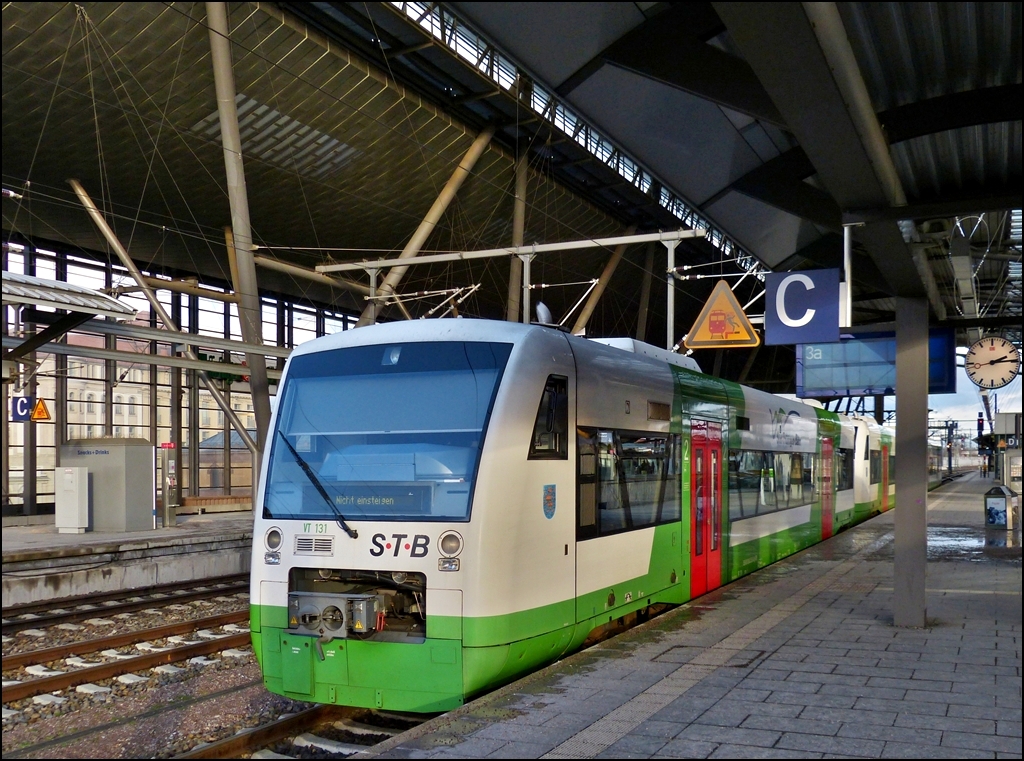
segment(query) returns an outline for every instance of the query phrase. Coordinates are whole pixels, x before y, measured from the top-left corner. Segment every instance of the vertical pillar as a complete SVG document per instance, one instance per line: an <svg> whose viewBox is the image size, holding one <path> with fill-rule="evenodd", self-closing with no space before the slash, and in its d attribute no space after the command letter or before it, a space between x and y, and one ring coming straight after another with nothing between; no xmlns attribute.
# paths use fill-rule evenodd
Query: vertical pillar
<svg viewBox="0 0 1024 761"><path fill-rule="evenodd" d="M55 479L57 470L61 465L61 447L67 443L68 407L67 397L68 387L67 379L68 373L68 355L54 355L57 376L56 381L54 410L55 422L55 450L54 454L55 468ZM56 257L56 279L63 282L67 282L67 254L63 251L58 251ZM68 343L66 334L59 339L61 343Z"/></svg>
<svg viewBox="0 0 1024 761"><path fill-rule="evenodd" d="M227 4L218 2L207 2L206 6L224 157L231 214L235 265L238 281L232 285L239 297L238 307L242 337L245 342L258 345L263 343L260 303L252 247L252 239L235 98L235 88L228 35ZM265 445L271 415L265 354L254 353L247 356L256 429L256 450L261 453Z"/></svg>
<svg viewBox="0 0 1024 761"><path fill-rule="evenodd" d="M113 401L115 386L115 381L118 377L116 360L108 359L103 362L104 370L104 398L102 406L104 413L104 422L103 429L106 436L114 436L114 409ZM117 336L107 335L104 339L105 349L110 350L117 350Z"/></svg>
<svg viewBox="0 0 1024 761"><path fill-rule="evenodd" d="M528 325L531 323L530 314L530 302L531 264L535 254L521 254L517 256L522 261L522 284L521 289L522 295L521 300L522 318L522 322Z"/></svg>
<svg viewBox="0 0 1024 761"><path fill-rule="evenodd" d="M874 395L874 416L877 423L881 425L885 423L884 404L884 395Z"/></svg>
<svg viewBox="0 0 1024 761"><path fill-rule="evenodd" d="M674 286L675 278L673 270L675 269L675 251L679 240L663 241L667 251L667 260L666 277L667 281L666 304L666 348L671 352L675 346L674 335L675 311Z"/></svg>
<svg viewBox="0 0 1024 761"><path fill-rule="evenodd" d="M528 172L528 150L526 145L520 145L520 153L515 166L515 193L513 215L512 246L517 247L524 245L526 200ZM523 262L518 256L511 256L510 261L510 270L506 317L507 321L518 321L520 308Z"/></svg>
<svg viewBox="0 0 1024 761"><path fill-rule="evenodd" d="M642 282L636 334L636 340L645 341L651 290L652 276L654 265L654 256L657 245L655 242L648 242L647 247Z"/></svg>
<svg viewBox="0 0 1024 761"><path fill-rule="evenodd" d="M158 388L159 368L155 363L149 366L149 437L150 443L159 449L160 444L159 440L158 419L159 412L158 395ZM149 327L155 329L157 326L156 315L151 308L149 315ZM158 341L151 341L149 346L150 354L154 356L158 355Z"/></svg>
<svg viewBox="0 0 1024 761"><path fill-rule="evenodd" d="M231 425L227 415L223 415L221 422L223 460L222 481L222 486L225 496L231 495ZM227 340L231 338L230 325L230 304L226 301L223 305L224 311L224 322L223 326L224 336ZM227 404L231 407L231 383L226 381L223 394ZM230 362L230 351L224 350L223 357L225 362Z"/></svg>
<svg viewBox="0 0 1024 761"><path fill-rule="evenodd" d="M840 327L852 327L852 227L848 225L843 227L844 239L844 266L843 281L840 285Z"/></svg>
<svg viewBox="0 0 1024 761"><path fill-rule="evenodd" d="M926 623L927 502L928 376L928 325L929 311L927 298L898 297L896 301L896 462L899 483L898 508L895 513L894 606L894 621L897 626L924 627Z"/></svg>
<svg viewBox="0 0 1024 761"><path fill-rule="evenodd" d="M199 425L201 408L200 404L199 381L198 372L194 370L188 370L188 416L189 486L189 496L199 496L200 470L200 430ZM199 316L198 297L194 296L188 296L189 326L189 333L198 333Z"/></svg>
<svg viewBox="0 0 1024 761"><path fill-rule="evenodd" d="M3 442L0 446L0 489L2 489L2 495L10 495L10 445L12 441L10 424L8 412L13 389L13 385L5 375L2 384L3 396L2 425ZM5 336L10 334L8 323L8 307L0 304L0 334ZM2 270L7 272L9 267L7 247L3 247L2 258Z"/></svg>
<svg viewBox="0 0 1024 761"><path fill-rule="evenodd" d="M23 427L22 440L23 508L22 515L31 515L36 514L36 433L35 424L31 422L21 423ZM24 395L35 396L37 386L35 373L28 369L35 366L37 356L35 352L31 352L24 358L26 366L25 372L31 372L31 378L24 388ZM34 245L30 244L24 248L25 274L35 276L35 252ZM32 325L33 330L29 330L30 324L22 323L22 329L25 335L31 334L36 326Z"/></svg>
<svg viewBox="0 0 1024 761"><path fill-rule="evenodd" d="M174 450L172 456L175 461L175 472L177 476L177 486L176 503L181 504L181 489L183 473L182 452L183 447L182 424L182 369L175 367L169 367L171 381L169 406L170 418L170 439L174 446ZM174 325L182 325L181 294L171 293L171 314ZM175 345L172 344L172 356L180 356L179 352L173 350Z"/></svg>

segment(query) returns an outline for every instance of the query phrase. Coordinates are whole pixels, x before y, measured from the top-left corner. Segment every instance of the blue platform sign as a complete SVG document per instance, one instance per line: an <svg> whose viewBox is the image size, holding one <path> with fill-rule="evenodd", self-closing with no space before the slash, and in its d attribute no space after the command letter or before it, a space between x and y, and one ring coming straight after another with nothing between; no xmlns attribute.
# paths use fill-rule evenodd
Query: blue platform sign
<svg viewBox="0 0 1024 761"><path fill-rule="evenodd" d="M12 413L11 418L12 422L30 422L32 412L35 406L35 401L34 397L23 396L21 397L12 397Z"/></svg>
<svg viewBox="0 0 1024 761"><path fill-rule="evenodd" d="M782 345L802 343L826 343L839 341L839 269L822 269L782 273L770 273L766 275L765 345Z"/></svg>

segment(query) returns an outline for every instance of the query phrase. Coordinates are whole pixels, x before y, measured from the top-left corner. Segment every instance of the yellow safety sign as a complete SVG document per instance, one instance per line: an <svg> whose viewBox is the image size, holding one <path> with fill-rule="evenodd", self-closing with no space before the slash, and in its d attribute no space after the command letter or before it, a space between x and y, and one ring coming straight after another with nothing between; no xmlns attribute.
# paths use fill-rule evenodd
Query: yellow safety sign
<svg viewBox="0 0 1024 761"><path fill-rule="evenodd" d="M40 398L36 402L29 417L33 421L48 421L52 419L44 400Z"/></svg>
<svg viewBox="0 0 1024 761"><path fill-rule="evenodd" d="M735 297L728 283L721 279L716 285L708 300L683 343L687 349L755 347L760 345L760 337L752 326Z"/></svg>

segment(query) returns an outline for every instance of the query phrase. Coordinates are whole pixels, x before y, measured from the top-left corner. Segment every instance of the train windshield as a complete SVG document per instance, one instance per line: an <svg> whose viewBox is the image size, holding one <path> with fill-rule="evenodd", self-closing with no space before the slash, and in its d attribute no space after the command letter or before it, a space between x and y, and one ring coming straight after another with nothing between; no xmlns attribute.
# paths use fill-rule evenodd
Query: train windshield
<svg viewBox="0 0 1024 761"><path fill-rule="evenodd" d="M265 518L334 520L336 516L326 499L348 520L468 520L474 482L491 407L513 345L477 342L425 342L347 348L299 356L292 360L280 400L264 502Z"/></svg>

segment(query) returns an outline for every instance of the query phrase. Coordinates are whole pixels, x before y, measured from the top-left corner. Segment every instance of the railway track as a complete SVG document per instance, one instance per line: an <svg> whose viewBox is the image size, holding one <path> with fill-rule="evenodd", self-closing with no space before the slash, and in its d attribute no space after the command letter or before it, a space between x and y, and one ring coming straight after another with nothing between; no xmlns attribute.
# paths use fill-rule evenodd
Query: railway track
<svg viewBox="0 0 1024 761"><path fill-rule="evenodd" d="M199 584L193 581L150 587L143 590L131 590L68 598L10 607L3 610L2 632L5 637L30 628L42 628L63 623L72 623L102 615L106 616L133 612L159 605L189 602L235 593L247 592L249 588L248 573L208 579Z"/></svg>
<svg viewBox="0 0 1024 761"><path fill-rule="evenodd" d="M110 662L91 665L72 671L41 676L32 680L4 686L2 690L2 703L7 704L46 693L51 693L86 684L93 684L99 681L207 655L223 650L244 647L250 644L250 633L216 635L215 639L186 644L140 655L121 658Z"/></svg>
<svg viewBox="0 0 1024 761"><path fill-rule="evenodd" d="M427 717L417 718L336 706L320 705L211 743L202 744L173 758L180 759L213 759L238 758L248 753L253 758L321 758L325 753L335 757L347 757L361 752L383 740L425 721Z"/></svg>
<svg viewBox="0 0 1024 761"><path fill-rule="evenodd" d="M11 669L54 662L72 656L78 656L139 643L163 639L196 631L240 623L249 619L249 611L237 611L208 617L78 642L74 642L47 648L10 655L3 658L3 669L6 671Z"/></svg>

